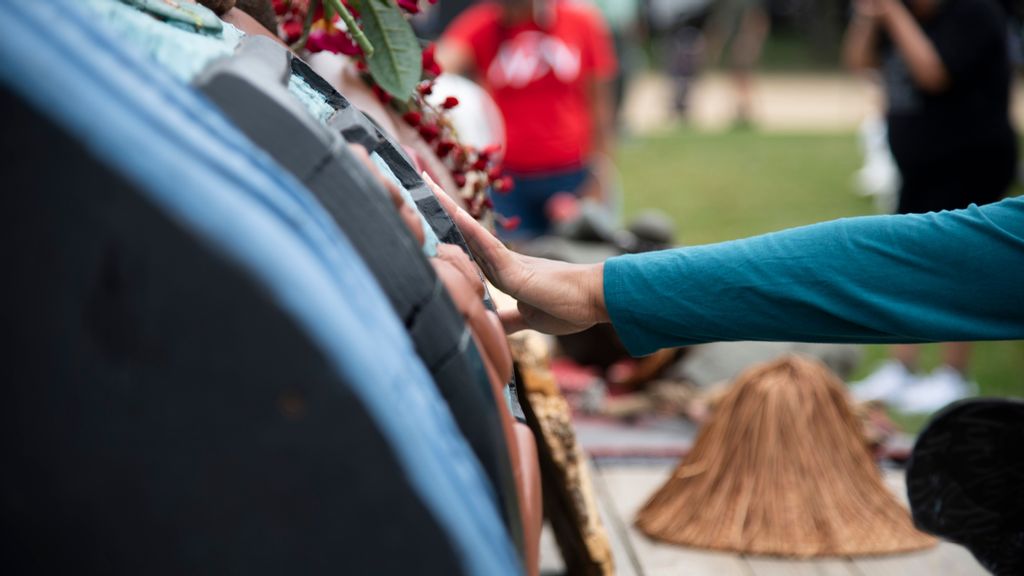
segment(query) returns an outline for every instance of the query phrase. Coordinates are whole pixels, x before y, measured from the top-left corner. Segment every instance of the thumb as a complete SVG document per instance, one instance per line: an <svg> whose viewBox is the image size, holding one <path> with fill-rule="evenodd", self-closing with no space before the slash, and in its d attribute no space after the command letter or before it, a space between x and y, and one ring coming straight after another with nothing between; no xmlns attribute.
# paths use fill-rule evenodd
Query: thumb
<svg viewBox="0 0 1024 576"><path fill-rule="evenodd" d="M541 309L519 300L517 304L519 313L523 323L528 328L552 335L567 335L582 331L590 327L594 323L579 323L567 320L549 313Z"/></svg>
<svg viewBox="0 0 1024 576"><path fill-rule="evenodd" d="M518 308L510 308L497 311L506 334L512 334L529 328L524 319L521 312Z"/></svg>

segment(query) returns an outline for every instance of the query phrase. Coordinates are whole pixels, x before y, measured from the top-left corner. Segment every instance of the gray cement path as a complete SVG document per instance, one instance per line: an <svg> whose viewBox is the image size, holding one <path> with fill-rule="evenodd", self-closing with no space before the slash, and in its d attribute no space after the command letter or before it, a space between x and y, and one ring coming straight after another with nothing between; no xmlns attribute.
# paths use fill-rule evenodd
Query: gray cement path
<svg viewBox="0 0 1024 576"><path fill-rule="evenodd" d="M797 132L854 132L865 117L881 110L881 94L878 86L865 79L848 74L832 73L764 73L756 76L755 87L754 123L759 130ZM669 79L662 74L648 71L637 74L629 89L623 111L625 124L631 134L640 135L669 131L682 124L671 111L672 87ZM720 130L732 125L735 108L735 97L728 75L710 72L701 77L694 86L688 123L699 130ZM1017 126L1024 126L1024 91L1019 81L1014 90L1013 113Z"/></svg>

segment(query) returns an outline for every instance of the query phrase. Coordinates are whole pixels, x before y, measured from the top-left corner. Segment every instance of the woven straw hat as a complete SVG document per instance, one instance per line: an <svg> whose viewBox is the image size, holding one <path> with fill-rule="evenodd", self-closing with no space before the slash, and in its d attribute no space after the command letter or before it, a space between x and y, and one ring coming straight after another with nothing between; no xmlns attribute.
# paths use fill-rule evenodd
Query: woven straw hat
<svg viewBox="0 0 1024 576"><path fill-rule="evenodd" d="M849 406L845 386L823 363L795 356L753 367L740 375L718 405L711 420L701 431L691 452L637 515L636 526L652 538L686 546L751 554L796 557L874 555L918 550L934 545L935 540L914 529L909 513L886 487L863 438L860 425Z"/></svg>

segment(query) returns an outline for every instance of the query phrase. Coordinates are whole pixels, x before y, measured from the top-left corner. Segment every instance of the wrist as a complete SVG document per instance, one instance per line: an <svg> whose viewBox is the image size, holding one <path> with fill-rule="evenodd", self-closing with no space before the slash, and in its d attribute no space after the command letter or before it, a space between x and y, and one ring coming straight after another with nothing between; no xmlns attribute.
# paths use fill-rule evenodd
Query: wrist
<svg viewBox="0 0 1024 576"><path fill-rule="evenodd" d="M604 291L604 262L588 266L585 276L585 284L588 304L591 311L592 318L595 323L606 323L610 321L605 302Z"/></svg>

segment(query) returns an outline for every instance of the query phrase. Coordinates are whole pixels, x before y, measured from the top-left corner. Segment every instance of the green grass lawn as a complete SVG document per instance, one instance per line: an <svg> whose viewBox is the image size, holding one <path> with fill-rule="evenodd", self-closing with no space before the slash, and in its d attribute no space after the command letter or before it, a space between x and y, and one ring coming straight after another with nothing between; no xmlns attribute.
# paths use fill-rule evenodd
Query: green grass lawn
<svg viewBox="0 0 1024 576"><path fill-rule="evenodd" d="M824 135L788 135L741 131L706 133L681 130L665 136L629 140L619 149L618 162L624 185L626 217L646 208L660 208L675 218L678 243L693 245L734 239L835 218L874 213L871 201L854 194L851 184L852 175L862 162L854 134ZM1024 341L978 343L972 361L972 376L978 381L982 395L1024 395ZM867 346L865 361L853 378L860 378L886 355L883 346ZM938 345L928 345L922 358L923 368L930 369L938 363ZM918 429L924 419L897 417L911 431Z"/></svg>

